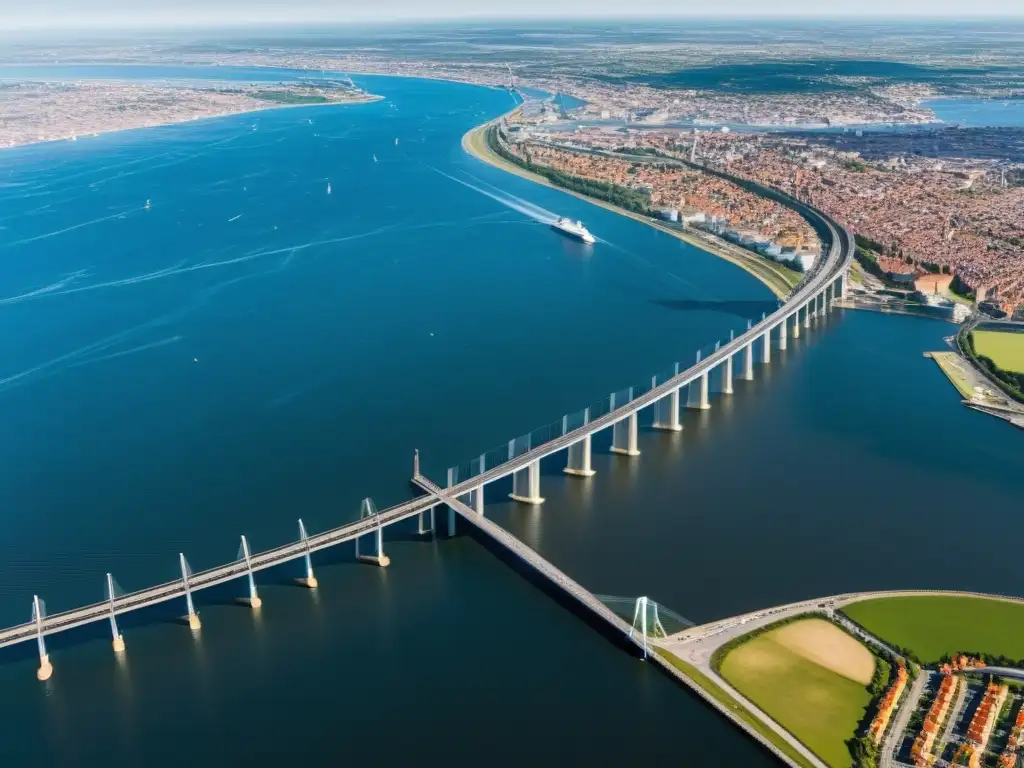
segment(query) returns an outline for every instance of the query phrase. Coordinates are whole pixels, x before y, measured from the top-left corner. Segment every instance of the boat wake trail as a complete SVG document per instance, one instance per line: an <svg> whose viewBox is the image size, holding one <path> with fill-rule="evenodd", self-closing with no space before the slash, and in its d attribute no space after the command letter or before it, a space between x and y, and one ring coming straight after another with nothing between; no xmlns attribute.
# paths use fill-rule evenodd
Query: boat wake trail
<svg viewBox="0 0 1024 768"><path fill-rule="evenodd" d="M481 183L492 188L493 191L446 173L429 165L427 167L439 174L457 183L461 184L541 223L551 224L558 218L556 214L490 185L485 182Z"/></svg>
<svg viewBox="0 0 1024 768"><path fill-rule="evenodd" d="M184 337L180 335L176 335L165 339L145 344L126 350L113 353L71 364L69 367L77 367L110 360L137 353L157 348L180 341Z"/></svg>

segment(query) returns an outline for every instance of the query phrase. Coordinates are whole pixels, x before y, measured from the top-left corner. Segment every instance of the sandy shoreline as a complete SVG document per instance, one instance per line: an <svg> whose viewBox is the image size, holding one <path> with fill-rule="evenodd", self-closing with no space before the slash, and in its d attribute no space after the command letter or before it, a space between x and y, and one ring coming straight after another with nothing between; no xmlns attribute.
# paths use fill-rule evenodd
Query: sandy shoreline
<svg viewBox="0 0 1024 768"><path fill-rule="evenodd" d="M540 184L551 187L652 227L736 265L762 282L778 298L783 298L790 293L793 286L767 262L760 257L744 252L726 242L682 232L661 224L654 220L619 207L555 185L545 178L530 172L501 158L486 145L485 130L497 121L490 121L472 129L463 136L462 145L465 151L484 162Z"/></svg>
<svg viewBox="0 0 1024 768"><path fill-rule="evenodd" d="M131 131L202 122L226 117L305 107L354 106L382 101L386 97L370 93L366 98L355 100L299 104L281 104L267 103L267 105L234 111L220 112L213 114L141 125L95 130L85 129L75 135L75 140L69 136L39 140L26 141L19 143L0 146L0 151L17 149L61 142L69 142Z"/></svg>

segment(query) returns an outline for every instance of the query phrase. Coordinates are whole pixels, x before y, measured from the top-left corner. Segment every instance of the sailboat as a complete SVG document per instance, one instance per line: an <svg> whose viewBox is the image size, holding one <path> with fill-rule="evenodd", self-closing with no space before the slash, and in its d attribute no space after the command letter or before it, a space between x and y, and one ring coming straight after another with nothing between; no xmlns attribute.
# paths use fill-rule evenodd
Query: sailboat
<svg viewBox="0 0 1024 768"><path fill-rule="evenodd" d="M151 209L151 200L147 199L144 207L147 211Z"/></svg>
<svg viewBox="0 0 1024 768"><path fill-rule="evenodd" d="M378 163L378 160L375 154L372 155L374 163Z"/></svg>

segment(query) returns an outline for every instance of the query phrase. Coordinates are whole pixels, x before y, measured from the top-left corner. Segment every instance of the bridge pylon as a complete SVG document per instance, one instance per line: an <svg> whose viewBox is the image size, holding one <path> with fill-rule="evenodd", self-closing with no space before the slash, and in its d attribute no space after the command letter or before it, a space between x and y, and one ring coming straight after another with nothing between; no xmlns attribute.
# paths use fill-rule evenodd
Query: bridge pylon
<svg viewBox="0 0 1024 768"><path fill-rule="evenodd" d="M43 619L45 615L45 603L36 595L33 596L33 621L36 625L37 642L40 661L39 667L37 670L37 679L41 681L47 680L52 676L53 670L46 648L43 627Z"/></svg>
<svg viewBox="0 0 1024 768"><path fill-rule="evenodd" d="M645 596L636 598L633 619L629 635L631 640L639 622L639 629L642 640L644 659L649 656L648 641L648 636L661 637L667 637L668 635L660 619L658 611L658 603Z"/></svg>
<svg viewBox="0 0 1024 768"><path fill-rule="evenodd" d="M194 607L191 591L190 578L191 572L187 562L183 553L179 553L179 558L185 592L187 612L186 620L190 629L195 632L201 629L201 623L197 613Z"/></svg>
<svg viewBox="0 0 1024 768"><path fill-rule="evenodd" d="M306 572L306 576L296 580L298 583L311 589L316 589L318 586L318 581L314 574L311 562L311 550L308 533L301 518L298 520L299 532L299 537L305 548L304 561Z"/></svg>
<svg viewBox="0 0 1024 768"><path fill-rule="evenodd" d="M116 619L115 608L115 598L119 592L116 588L112 574L108 572L106 575L106 582L105 586L106 596L109 603L109 618L112 634L112 644L114 652L118 654L125 652L125 642L123 636L119 631Z"/></svg>
<svg viewBox="0 0 1024 768"><path fill-rule="evenodd" d="M244 560L246 565L249 589L249 596L248 601L251 608L255 610L262 606L262 601L258 595L254 579L251 561L251 555L246 536L242 534L238 560Z"/></svg>
<svg viewBox="0 0 1024 768"><path fill-rule="evenodd" d="M357 536L355 540L356 558L361 562L371 563L385 568L390 564L390 560L384 553L383 549L382 528L378 511L372 499L368 497L362 501L360 509L360 519L373 518L377 525L370 533ZM374 549L372 554L361 553L361 540L367 536L372 537Z"/></svg>

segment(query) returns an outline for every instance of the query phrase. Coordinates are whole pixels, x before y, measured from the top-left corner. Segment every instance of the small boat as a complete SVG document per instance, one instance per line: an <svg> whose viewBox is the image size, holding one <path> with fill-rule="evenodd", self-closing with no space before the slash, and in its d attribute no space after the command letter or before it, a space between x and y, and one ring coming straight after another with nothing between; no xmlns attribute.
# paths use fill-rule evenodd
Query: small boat
<svg viewBox="0 0 1024 768"><path fill-rule="evenodd" d="M581 221L573 221L566 217L558 217L551 225L552 228L568 236L578 240L586 244L593 244L595 240L594 236L585 228Z"/></svg>
<svg viewBox="0 0 1024 768"><path fill-rule="evenodd" d="M398 146L399 142L398 136L397 138L396 136L394 142L395 146Z"/></svg>
<svg viewBox="0 0 1024 768"><path fill-rule="evenodd" d="M332 188L330 182L328 182L327 187L327 194L330 195L332 191Z"/></svg>
<svg viewBox="0 0 1024 768"><path fill-rule="evenodd" d="M374 163L378 163L378 160L375 154L372 155Z"/></svg>
<svg viewBox="0 0 1024 768"><path fill-rule="evenodd" d="M147 211L151 209L151 200L147 199L144 207Z"/></svg>

